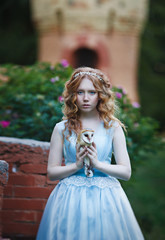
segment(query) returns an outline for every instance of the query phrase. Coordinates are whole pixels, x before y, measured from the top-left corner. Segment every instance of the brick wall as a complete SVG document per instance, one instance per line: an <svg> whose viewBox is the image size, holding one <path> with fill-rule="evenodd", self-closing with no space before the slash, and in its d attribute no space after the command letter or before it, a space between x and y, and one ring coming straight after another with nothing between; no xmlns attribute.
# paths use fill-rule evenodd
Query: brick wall
<svg viewBox="0 0 165 240"><path fill-rule="evenodd" d="M4 188L7 183L8 179L8 163L6 161L0 160L0 210L2 210L3 196L3 192ZM0 216L0 238L1 240L2 232L2 223L1 214Z"/></svg>
<svg viewBox="0 0 165 240"><path fill-rule="evenodd" d="M1 212L2 220L2 237L21 237L25 238L26 237L35 238L45 205L50 194L52 190L58 182L52 182L48 180L47 175L47 163L49 147L49 143L45 142L41 142L33 140L26 140L11 138L0 137L0 159L4 159L9 165L9 178L8 183L4 189L3 204Z"/></svg>

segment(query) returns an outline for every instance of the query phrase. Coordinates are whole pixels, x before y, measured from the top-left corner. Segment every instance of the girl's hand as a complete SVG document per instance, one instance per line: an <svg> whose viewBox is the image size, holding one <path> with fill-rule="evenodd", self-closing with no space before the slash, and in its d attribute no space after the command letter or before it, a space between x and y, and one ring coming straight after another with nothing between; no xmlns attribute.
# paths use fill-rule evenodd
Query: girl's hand
<svg viewBox="0 0 165 240"><path fill-rule="evenodd" d="M84 160L83 162L84 157L88 154L87 149L87 147L84 147L84 148L80 150L81 146L79 145L77 145L76 148L76 164L78 169L79 169L83 168Z"/></svg>
<svg viewBox="0 0 165 240"><path fill-rule="evenodd" d="M97 154L96 144L93 142L91 146L87 147L88 154L86 155L89 157L92 167L97 168L98 163L99 163L98 159Z"/></svg>

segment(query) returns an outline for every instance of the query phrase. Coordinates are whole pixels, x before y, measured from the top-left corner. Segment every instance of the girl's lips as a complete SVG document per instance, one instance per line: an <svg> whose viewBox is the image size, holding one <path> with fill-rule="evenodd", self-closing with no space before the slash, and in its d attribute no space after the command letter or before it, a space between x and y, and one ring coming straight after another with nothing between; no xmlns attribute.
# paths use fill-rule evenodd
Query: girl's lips
<svg viewBox="0 0 165 240"><path fill-rule="evenodd" d="M83 107L90 107L90 105L88 104L84 104Z"/></svg>

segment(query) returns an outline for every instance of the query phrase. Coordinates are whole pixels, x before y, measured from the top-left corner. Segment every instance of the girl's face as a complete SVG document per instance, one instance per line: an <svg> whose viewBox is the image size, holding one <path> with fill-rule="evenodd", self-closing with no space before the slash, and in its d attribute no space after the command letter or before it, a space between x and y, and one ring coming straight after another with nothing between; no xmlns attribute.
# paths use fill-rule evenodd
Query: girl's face
<svg viewBox="0 0 165 240"><path fill-rule="evenodd" d="M82 112L87 113L87 112L91 112L95 110L98 103L98 93L95 88L91 80L90 80L86 77L84 78L83 78L77 90L77 98L76 102L78 107L81 113Z"/></svg>

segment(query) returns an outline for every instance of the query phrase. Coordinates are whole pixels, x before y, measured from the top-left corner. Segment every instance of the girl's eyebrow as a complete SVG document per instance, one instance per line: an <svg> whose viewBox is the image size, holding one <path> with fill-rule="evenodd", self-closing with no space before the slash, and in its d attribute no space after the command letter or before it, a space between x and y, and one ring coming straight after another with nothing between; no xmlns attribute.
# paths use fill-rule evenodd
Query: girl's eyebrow
<svg viewBox="0 0 165 240"><path fill-rule="evenodd" d="M86 91L84 89L77 89L77 91ZM97 91L94 89L89 89L87 91Z"/></svg>

